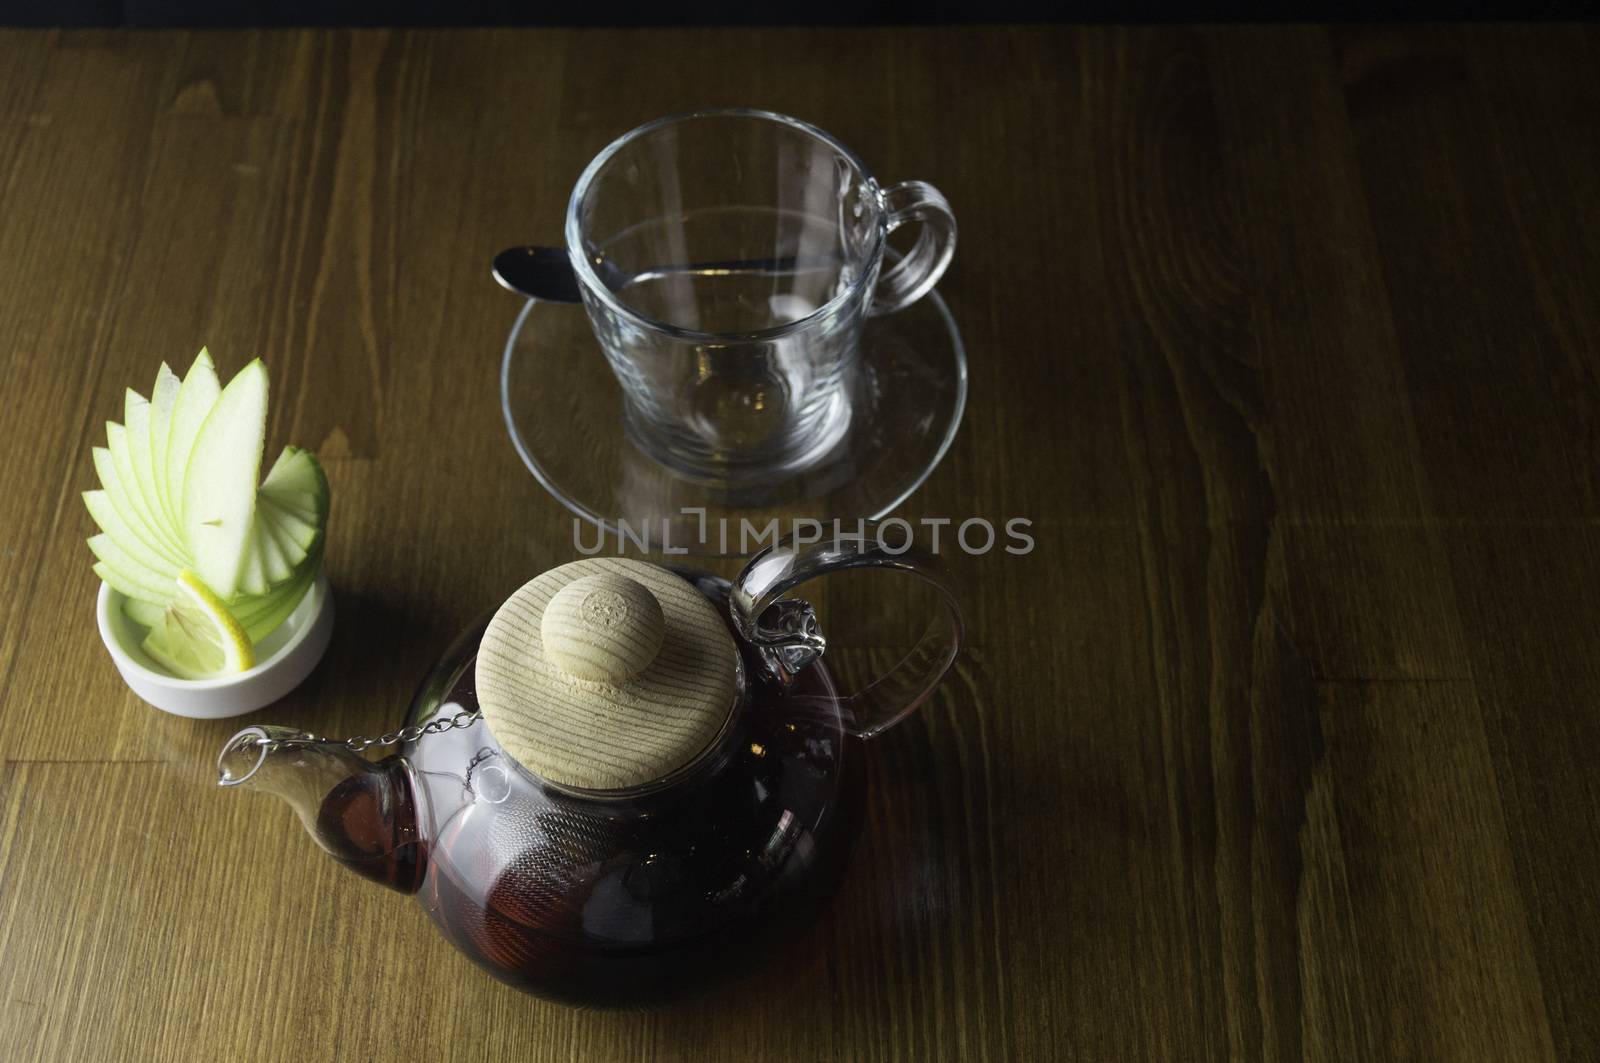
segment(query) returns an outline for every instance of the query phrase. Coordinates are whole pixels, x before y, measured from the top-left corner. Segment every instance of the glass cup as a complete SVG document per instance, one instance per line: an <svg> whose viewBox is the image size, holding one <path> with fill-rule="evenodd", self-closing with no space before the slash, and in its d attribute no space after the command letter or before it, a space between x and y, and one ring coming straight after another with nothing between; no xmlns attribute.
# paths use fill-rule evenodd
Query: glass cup
<svg viewBox="0 0 1600 1063"><path fill-rule="evenodd" d="M681 475L702 481L735 483L799 472L829 455L844 439L863 391L858 354L864 318L900 310L925 294L942 275L953 255L957 227L946 200L933 186L912 180L883 188L852 152L822 130L780 114L744 109L698 112L649 122L613 142L583 171L569 203L564 234L581 296L601 347L623 388L628 432L640 449ZM888 233L912 219L924 223L912 250L882 270Z"/></svg>

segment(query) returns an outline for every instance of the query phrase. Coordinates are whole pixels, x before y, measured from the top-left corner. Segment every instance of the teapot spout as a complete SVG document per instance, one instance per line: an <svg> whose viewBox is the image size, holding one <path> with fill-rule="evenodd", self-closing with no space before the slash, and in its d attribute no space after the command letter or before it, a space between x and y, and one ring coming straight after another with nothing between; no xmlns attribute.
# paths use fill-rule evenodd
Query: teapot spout
<svg viewBox="0 0 1600 1063"><path fill-rule="evenodd" d="M420 887L426 866L426 849L418 833L415 794L405 763L396 755L374 764L342 744L283 727L255 726L239 732L228 741L218 758L219 786L255 789L281 797L293 808L305 828L325 851L355 872L403 893L413 893Z"/></svg>

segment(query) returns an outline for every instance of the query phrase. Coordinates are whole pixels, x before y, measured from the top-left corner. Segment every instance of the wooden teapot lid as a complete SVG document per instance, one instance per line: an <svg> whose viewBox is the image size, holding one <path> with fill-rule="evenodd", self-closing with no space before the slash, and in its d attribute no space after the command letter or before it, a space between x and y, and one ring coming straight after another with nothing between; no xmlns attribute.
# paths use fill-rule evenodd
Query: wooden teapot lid
<svg viewBox="0 0 1600 1063"><path fill-rule="evenodd" d="M630 559L592 557L547 571L519 589L497 610L482 639L476 663L476 690L485 721L506 752L539 776L560 786L597 791L630 789L657 781L689 763L717 737L733 708L739 687L739 656L729 630L712 604L684 579L658 566Z"/></svg>

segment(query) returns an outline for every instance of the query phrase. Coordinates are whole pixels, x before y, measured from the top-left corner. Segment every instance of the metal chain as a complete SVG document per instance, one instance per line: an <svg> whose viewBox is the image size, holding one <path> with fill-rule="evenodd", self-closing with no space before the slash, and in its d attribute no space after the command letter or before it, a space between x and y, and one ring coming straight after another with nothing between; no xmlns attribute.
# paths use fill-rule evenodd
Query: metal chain
<svg viewBox="0 0 1600 1063"><path fill-rule="evenodd" d="M353 736L338 743L355 752L361 752L373 746L389 746L404 742L414 742L426 735L432 735L455 729L464 729L471 726L482 718L481 712L471 712L462 709L451 716L441 716L421 725L412 725L374 737L364 736ZM307 735L305 738L277 738L259 737L253 740L256 746L277 748L283 746L320 744L326 740Z"/></svg>
<svg viewBox="0 0 1600 1063"><path fill-rule="evenodd" d="M464 729L481 719L482 713L462 710L449 717L440 717L421 725L412 725L384 734L379 737L356 736L345 739L343 745L355 752L361 752L374 745L389 746L404 742L413 742L425 735L431 735L454 729Z"/></svg>

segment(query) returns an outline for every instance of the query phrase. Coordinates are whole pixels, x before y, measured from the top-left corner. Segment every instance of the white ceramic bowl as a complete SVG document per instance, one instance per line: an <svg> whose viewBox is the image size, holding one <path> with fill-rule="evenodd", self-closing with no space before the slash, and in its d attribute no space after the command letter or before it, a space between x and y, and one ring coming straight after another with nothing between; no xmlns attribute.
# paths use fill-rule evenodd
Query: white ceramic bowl
<svg viewBox="0 0 1600 1063"><path fill-rule="evenodd" d="M332 597L324 569L319 569L315 582L291 615L255 647L259 662L249 670L235 675L202 680L186 680L173 677L156 666L140 647L146 630L125 615L123 595L102 584L98 595L97 616L100 635L126 684L142 699L160 710L186 717L204 719L228 718L255 711L285 695L306 677L322 657L331 639L334 615Z"/></svg>

